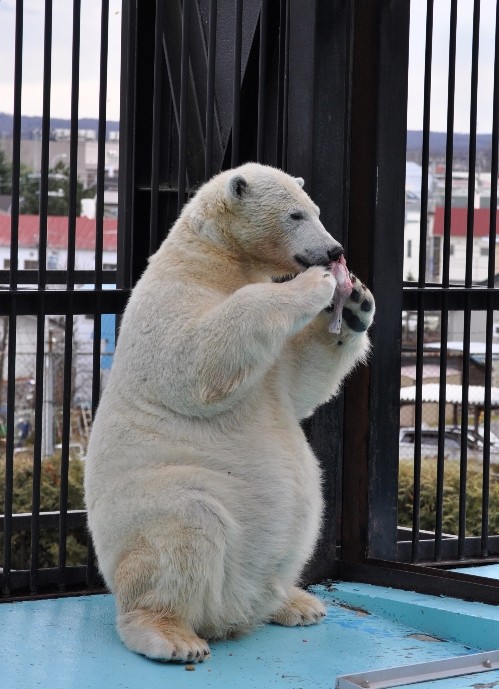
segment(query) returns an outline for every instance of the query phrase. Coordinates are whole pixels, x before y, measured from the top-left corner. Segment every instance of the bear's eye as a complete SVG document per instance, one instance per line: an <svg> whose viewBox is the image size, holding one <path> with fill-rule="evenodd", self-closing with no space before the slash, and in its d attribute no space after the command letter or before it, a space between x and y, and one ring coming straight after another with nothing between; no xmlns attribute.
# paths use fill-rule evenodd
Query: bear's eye
<svg viewBox="0 0 499 689"><path fill-rule="evenodd" d="M298 211L295 211L289 214L291 219L296 221L303 220L305 216L304 215L303 213Z"/></svg>

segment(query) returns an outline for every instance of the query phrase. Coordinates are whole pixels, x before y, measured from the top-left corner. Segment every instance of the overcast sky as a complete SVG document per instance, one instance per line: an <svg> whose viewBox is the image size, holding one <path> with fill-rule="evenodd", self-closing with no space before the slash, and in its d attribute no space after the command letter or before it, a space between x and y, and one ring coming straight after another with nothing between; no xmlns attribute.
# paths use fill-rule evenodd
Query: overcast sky
<svg viewBox="0 0 499 689"><path fill-rule="evenodd" d="M40 0L24 0L23 78L22 111L23 115L42 115L44 1ZM79 109L80 117L98 117L100 35L101 0L81 0L81 27L80 94ZM53 31L51 112L54 117L70 118L72 22L72 0L53 0ZM0 0L0 111L13 113L13 93L15 12L16 0ZM107 120L119 120L119 95L121 0L110 0Z"/></svg>
<svg viewBox="0 0 499 689"><path fill-rule="evenodd" d="M23 115L40 115L42 110L43 38L43 0L24 0ZM71 38L72 14L72 0L53 0L52 116L65 118L70 116ZM81 22L80 117L97 117L98 108L100 0L82 0ZM435 131L445 131L447 103L446 99L450 0L435 0L432 84L432 107L431 128ZM457 46L455 120L455 131L465 133L469 128L471 52L473 0L459 0ZM480 58L478 104L478 132L491 131L495 20L495 0L481 0ZM425 0L411 0L411 39L408 114L408 129L422 129L425 19L426 5ZM0 111L13 112L13 70L15 15L16 0L0 0ZM121 0L110 0L110 25L107 114L109 119L119 119L119 93Z"/></svg>

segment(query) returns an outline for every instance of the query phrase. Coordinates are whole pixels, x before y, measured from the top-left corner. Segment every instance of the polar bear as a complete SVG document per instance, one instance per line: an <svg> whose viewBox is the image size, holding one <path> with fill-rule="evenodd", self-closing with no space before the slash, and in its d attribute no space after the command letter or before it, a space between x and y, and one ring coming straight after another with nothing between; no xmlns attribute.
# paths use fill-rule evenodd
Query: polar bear
<svg viewBox="0 0 499 689"><path fill-rule="evenodd" d="M283 625L315 624L325 613L322 603L297 586L301 571L312 554L321 525L322 502L320 470L299 423L335 394L343 378L365 357L369 346L367 331L374 315L374 300L368 289L352 275L355 287L344 308L342 331L336 335L328 331L331 303L336 283L329 266L344 253L341 245L330 236L319 220L319 210L302 188L303 181L271 167L251 163L215 176L192 197L135 287L124 314L111 374L97 410L86 457L85 489L89 523L101 571L116 600L118 631L127 648L156 660L198 661L209 656L208 640L240 635L267 621Z"/></svg>

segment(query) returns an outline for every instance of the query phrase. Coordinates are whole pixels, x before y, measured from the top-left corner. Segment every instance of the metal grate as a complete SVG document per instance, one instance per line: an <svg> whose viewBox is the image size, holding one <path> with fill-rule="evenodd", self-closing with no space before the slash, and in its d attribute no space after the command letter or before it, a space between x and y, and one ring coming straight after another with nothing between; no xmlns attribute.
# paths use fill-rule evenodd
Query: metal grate
<svg viewBox="0 0 499 689"><path fill-rule="evenodd" d="M71 429L75 412L75 363L77 359L73 335L76 316L90 314L93 321L93 352L87 352L92 361L89 372L91 405L94 410L100 394L101 362L101 318L103 314L117 314L123 308L128 292L122 289L103 291L104 282L116 284L116 271L103 271L103 249L105 156L109 2L102 0L100 24L95 27L96 45L100 52L98 133L97 138L98 155L96 188L97 210L94 225L94 267L89 270L76 270L78 132L79 128L81 5L80 0L74 0L72 16L71 81L71 101L66 231L67 263L64 269L48 269L49 229L51 222L49 207L50 148L52 139L51 104L53 49L53 3L49 0L44 3L43 38L43 93L40 143L41 161L39 171L39 210L37 218L36 271L23 269L19 260L23 213L20 182L23 174L21 163L23 74L26 10L23 1L18 0L15 13L15 59L13 81L12 169L11 232L9 270L1 273L0 312L3 318L7 360L5 444L4 449L5 475L5 493L0 524L3 545L2 574L2 594L7 596L79 589L98 585L90 547L88 559L82 554L79 565L68 563L68 539L77 529L85 540L86 519L84 510L68 509L70 487L68 481L71 453ZM54 356L51 331L55 326L60 342L57 361L60 458L50 470L55 473L50 487L59 494L54 499L58 506L55 512L42 510L41 493L49 453L53 454L54 412L47 409L54 403L53 376L47 376L47 368L53 365ZM32 421L33 442L24 451L29 465L21 483L16 478L23 453L18 446L18 426L20 410L28 404L23 389L26 377L33 379L34 400L25 411ZM19 491L27 488L27 481L31 481L31 510L29 515L20 513L16 502ZM42 563L41 540L48 533L53 540L51 564ZM30 365L22 372L21 338L31 337ZM23 325L27 317L36 324L28 336ZM14 541L21 534L21 552L14 556ZM49 451L46 444L50 436Z"/></svg>
<svg viewBox="0 0 499 689"><path fill-rule="evenodd" d="M473 3L470 82L469 143L467 154L467 185L464 270L461 282L451 278L452 263L451 242L456 223L454 209L456 202L453 192L456 86L458 3L454 0L450 3L447 90L447 107L442 250L436 261L441 262L438 282L430 272L427 258L428 228L431 224L428 194L430 165L430 115L432 100L432 59L434 36L434 2L427 2L423 125L419 273L417 287L406 283L404 290L404 308L417 311L417 328L413 359L416 369L413 520L410 548L407 542L399 544L399 556L401 560L442 562L499 556L499 534L491 532L489 527L490 485L497 479L491 470L491 397L493 362L493 332L494 312L499 303L495 287L496 251L498 148L499 46L497 29L498 5L495 10L496 29L491 131L490 172L491 185L486 244L488 263L486 278L479 285L474 277L477 248L474 244L475 218L475 196L477 161L477 109L479 78L480 24L481 3L477 0ZM440 323L440 336L437 345L439 372L438 415L438 445L436 449L436 470L434 536L421 538L421 486L423 431L423 373L428 351L425 329L425 314L428 309L438 311ZM469 395L473 349L471 324L473 315L484 311L486 320L483 353L483 451L480 458L483 479L481 495L481 533L478 539L470 537L467 530L467 500L469 481L468 435L471 406ZM457 310L462 312L461 402L455 416L460 432L458 514L458 527L454 539L444 535L444 493L446 474L450 470L446 440L446 427L449 423L447 386L452 344L449 340L450 319L455 318Z"/></svg>
<svg viewBox="0 0 499 689"><path fill-rule="evenodd" d="M105 365L101 346L108 315L119 315L133 286L189 196L212 174L250 159L271 164L305 178L306 188L321 208L321 219L347 250L348 265L371 286L378 302L370 367L360 368L347 382L344 395L323 406L304 427L323 468L326 514L322 538L303 578L308 582L336 576L496 602L498 586L492 581L447 572L436 565L497 557L497 534L490 533L490 420L494 310L498 309L494 262L496 233L499 67L494 74L489 255L486 284L474 284L472 256L475 216L472 210L476 149L480 2L475 0L471 62L465 274L461 285L451 281L452 170L457 69L457 0L450 1L446 170L441 254L442 278L436 281L428 225L433 42L433 1L427 1L418 271L416 282L403 282L406 139L410 3L400 0L319 0L311 5L307 0L178 0L122 3L122 62L117 269L106 267L104 205L109 2L102 0L99 27L99 85L97 200L94 265L82 270L76 265L80 33L81 9L79 0L73 2L71 120L67 230L68 267L54 270L48 263L52 1L45 0L43 110L41 146L38 270L27 270L19 265L23 23L25 14L22 0L16 1L13 117L11 243L9 270L1 270L0 315L8 320L7 396L4 515L0 519L3 535L2 596L49 594L100 586L90 543L87 562L68 565L71 531L85 526L84 510L71 508L72 430L76 411L83 430L96 407ZM444 531L443 510L446 465L444 441L450 320L458 310L463 313L463 392L459 422L464 432L468 427L471 339L471 320L475 311L486 313L484 426L482 528L478 538L466 534L467 446L463 439L460 448L459 532L449 535ZM440 313L438 433L435 526L428 534L421 527L421 488L424 366L426 361L425 320L429 311ZM35 319L34 402L34 441L30 479L32 502L30 514L13 514L17 411L22 382L19 377L19 319L25 315ZM416 373L413 515L410 526L399 528L397 513L398 485L402 311L417 313L412 355ZM47 399L46 365L56 353L60 360L61 452L57 506L43 514L40 500L44 469L44 410ZM89 409L75 408L75 365L78 355L72 336L77 318L90 315L92 326ZM13 566L12 539L29 525L25 567ZM54 528L55 565L41 562L41 539ZM54 318L60 323L59 351L47 352L46 333Z"/></svg>

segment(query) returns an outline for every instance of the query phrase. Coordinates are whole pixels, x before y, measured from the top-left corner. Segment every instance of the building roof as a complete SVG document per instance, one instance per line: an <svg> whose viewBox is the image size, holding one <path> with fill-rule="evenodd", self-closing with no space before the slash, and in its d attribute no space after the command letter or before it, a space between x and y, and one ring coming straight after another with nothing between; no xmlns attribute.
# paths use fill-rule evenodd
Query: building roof
<svg viewBox="0 0 499 689"><path fill-rule="evenodd" d="M68 244L68 216L47 216L47 248L52 249L66 249ZM39 242L40 219L38 215L19 215L19 247L29 248L38 246ZM96 226L96 220L85 217L76 217L76 250L95 250ZM108 251L117 251L117 219L103 219L103 250ZM11 240L11 216L0 215L0 246L10 246Z"/></svg>
<svg viewBox="0 0 499 689"><path fill-rule="evenodd" d="M487 208L474 208L474 220L473 237L488 237L490 229L490 210ZM466 236L467 232L467 208L451 208L451 235L455 237L458 236ZM435 214L433 232L434 236L443 236L444 232L444 207L436 207ZM496 216L499 228L499 211Z"/></svg>
<svg viewBox="0 0 499 689"><path fill-rule="evenodd" d="M439 403L440 387L436 382L435 384L423 384L421 390L423 403ZM485 389L483 386L470 385L468 388L468 403L475 406L484 407ZM447 404L462 404L462 386L454 384L447 384L445 390ZM400 398L402 404L413 404L416 400L416 386L401 387ZM499 408L499 388L491 387L491 408Z"/></svg>

